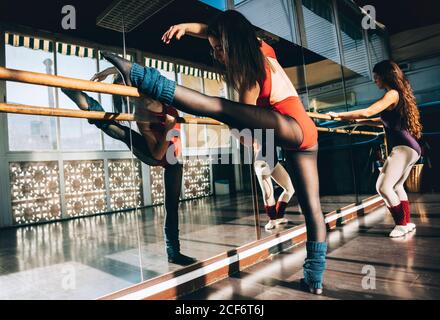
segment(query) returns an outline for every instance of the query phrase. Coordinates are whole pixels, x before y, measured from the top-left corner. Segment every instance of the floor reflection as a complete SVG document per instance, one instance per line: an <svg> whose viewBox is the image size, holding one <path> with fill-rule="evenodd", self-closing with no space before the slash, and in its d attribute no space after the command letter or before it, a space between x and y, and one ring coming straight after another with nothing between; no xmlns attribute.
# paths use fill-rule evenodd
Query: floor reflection
<svg viewBox="0 0 440 320"><path fill-rule="evenodd" d="M411 219L417 226L417 230L399 239L392 239L387 236L393 226L393 219L386 209L382 207L367 215L329 232L329 250L324 285L324 295L318 296L303 292L299 287L299 279L303 277L302 265L305 257L305 247L301 246L275 256L234 276L216 283L193 294L183 297L183 299L213 299L226 300L249 299L286 299L290 300L329 299L440 299L440 252L437 248L440 235L440 194L419 195L411 193ZM365 267L374 270L374 287L364 287ZM424 220L425 214L431 219Z"/></svg>
<svg viewBox="0 0 440 320"><path fill-rule="evenodd" d="M127 287L141 281L139 258L138 235L141 241L142 269L145 279L152 278L164 273L177 270L180 266L168 263L166 257L163 236L164 211L162 206L140 210L81 218L67 221L0 230L0 299L93 299ZM202 260L256 240L252 199L250 195L240 195L205 198L182 202L180 210L181 251ZM354 202L354 196L322 197L323 209L327 212ZM293 204L287 209L287 216L290 221L288 227L303 223L304 220L297 205ZM266 217L261 213L261 229L264 237L272 234L264 231ZM137 224L141 230L137 232Z"/></svg>

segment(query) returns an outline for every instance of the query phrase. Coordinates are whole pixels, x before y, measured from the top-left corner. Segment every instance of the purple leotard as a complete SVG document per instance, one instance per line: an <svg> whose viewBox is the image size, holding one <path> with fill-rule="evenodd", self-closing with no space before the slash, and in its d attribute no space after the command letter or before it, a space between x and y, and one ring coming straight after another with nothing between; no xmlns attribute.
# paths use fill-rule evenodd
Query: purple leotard
<svg viewBox="0 0 440 320"><path fill-rule="evenodd" d="M403 98L400 98L399 105L391 110L386 110L382 112L380 116L384 126L389 142L392 147L403 145L411 148L421 155L421 148L415 137L406 129L402 122L402 119L398 111L397 111Z"/></svg>

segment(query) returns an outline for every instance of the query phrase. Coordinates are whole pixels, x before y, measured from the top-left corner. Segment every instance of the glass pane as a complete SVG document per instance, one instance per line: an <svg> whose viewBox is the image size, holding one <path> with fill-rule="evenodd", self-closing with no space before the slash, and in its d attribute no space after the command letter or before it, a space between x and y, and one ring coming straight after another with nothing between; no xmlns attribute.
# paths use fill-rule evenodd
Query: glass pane
<svg viewBox="0 0 440 320"><path fill-rule="evenodd" d="M343 64L346 69L344 75L348 78L352 76L352 73L368 78L370 76L370 72L367 53L367 48L364 36L364 30L360 27L361 25L362 16L359 9L351 6L343 1L338 1L338 11L341 33Z"/></svg>
<svg viewBox="0 0 440 320"><path fill-rule="evenodd" d="M390 58L389 57L389 56L385 40L385 36L381 31L372 29L369 29L368 32L369 54L370 52L371 62L372 66L373 66L377 63Z"/></svg>
<svg viewBox="0 0 440 320"><path fill-rule="evenodd" d="M143 179L146 175L139 160L133 159L128 152L102 152L102 132L84 119L79 120L63 118L8 116L11 150L25 152L5 154L11 213L5 215L8 228L0 231L0 258L1 262L0 299L95 299L140 282L142 278L140 251L139 215L132 209L146 204ZM97 72L96 45L90 44L90 48L63 44L55 47L57 56L54 60L54 46L52 42L17 35L13 45L7 45L7 67L44 73L55 74L88 80ZM8 102L77 110L77 106L61 90L38 86L8 83L7 90ZM102 95L105 110L112 111L112 98ZM101 101L98 94L87 93L97 101ZM41 44L38 50L27 48ZM61 141L61 148L57 148L57 141ZM60 132L55 129L60 124ZM53 152L35 152L47 150Z"/></svg>
<svg viewBox="0 0 440 320"><path fill-rule="evenodd" d="M273 0L269 1L265 0L254 0L246 2L242 1L235 1L235 9L244 15L256 26L264 30L274 34L287 40L295 43L299 43L299 39L295 25L295 17L293 5L293 1L285 0Z"/></svg>
<svg viewBox="0 0 440 320"><path fill-rule="evenodd" d="M229 148L231 145L231 138L228 126L217 126L210 125L206 126L207 134L207 148ZM218 97L227 98L226 90L227 88L225 83L220 81L208 79L204 79L203 83L204 85L204 91L206 95Z"/></svg>
<svg viewBox="0 0 440 320"><path fill-rule="evenodd" d="M57 119L53 117L31 116L8 114L8 129L9 151L34 151L53 150L57 149ZM43 73L54 74L54 58L53 53L40 50L35 50L27 48L23 46L17 47L6 45L6 67L9 68ZM6 82L7 98L8 103L24 104L28 105L37 106L55 107L55 89L13 82Z"/></svg>
<svg viewBox="0 0 440 320"><path fill-rule="evenodd" d="M326 113L332 110L347 110L347 105L352 97L345 92L346 83L343 76L341 64L341 58L333 10L332 1L326 0L321 1L311 0L302 0L302 7L307 44L304 50L305 72L305 77L307 85L308 101L308 109L313 112ZM356 202L357 198L352 164L351 137L345 134L319 132L319 149L318 162L321 204L324 213L332 212L345 206ZM334 121L316 120L318 127L328 128L337 127L342 124ZM344 37L345 43L349 43L347 35ZM347 53L350 62L352 57Z"/></svg>
<svg viewBox="0 0 440 320"><path fill-rule="evenodd" d="M124 143L118 140L112 138L106 134L103 134L104 138L104 146L105 150L114 151L127 151L129 150L128 146ZM114 104L114 100L112 95L100 94L100 98L102 106L106 112L119 112L115 108ZM99 59L99 70L102 71L109 68L114 66L104 59ZM113 83L114 77L109 77L103 82L108 83ZM114 98L120 101L126 97L120 97L118 96ZM123 110L124 113L128 110ZM137 126L132 126L135 127Z"/></svg>
<svg viewBox="0 0 440 320"><path fill-rule="evenodd" d="M343 70L346 81L347 104L348 110L354 110L368 107L383 95L373 82L370 71L374 66L369 64L369 57L373 56L367 52L367 44L365 40L367 34L361 27L361 22L362 16L359 9L348 5L341 0L338 3L342 37L342 49L344 60L344 66ZM375 183L385 156L384 152L385 148L383 136L360 136L354 135L350 138L351 146L351 155L353 159L353 172L355 176L356 186L356 190L360 200L376 194ZM357 128L360 130L369 131L383 131L373 127L366 126ZM384 50L380 46L375 48L372 46L373 51ZM382 57L375 55L374 61Z"/></svg>
<svg viewBox="0 0 440 320"><path fill-rule="evenodd" d="M340 63L340 57L338 49L338 44L331 0L302 0L302 9L304 20L304 27L306 34L306 41L305 45L309 50L322 56L336 63Z"/></svg>
<svg viewBox="0 0 440 320"><path fill-rule="evenodd" d="M190 125L182 125L183 129L182 136L183 134L184 147L191 149L195 152L200 149L206 148L207 137L206 136L206 126L202 125ZM202 78L184 74L180 74L180 81L182 86L198 91L203 93L203 83ZM192 115L186 115L184 116L195 117Z"/></svg>
<svg viewBox="0 0 440 320"><path fill-rule="evenodd" d="M87 120L83 119L78 119L60 118L60 138L62 150L102 150L102 136L99 129L89 124ZM71 77L88 80L97 72L97 61L95 58L81 57L59 53L57 51L57 74L61 76ZM59 106L62 108L78 110L77 105L63 93L59 89ZM98 101L99 97L97 93L89 93L89 96ZM65 46L62 43L58 43L57 46Z"/></svg>

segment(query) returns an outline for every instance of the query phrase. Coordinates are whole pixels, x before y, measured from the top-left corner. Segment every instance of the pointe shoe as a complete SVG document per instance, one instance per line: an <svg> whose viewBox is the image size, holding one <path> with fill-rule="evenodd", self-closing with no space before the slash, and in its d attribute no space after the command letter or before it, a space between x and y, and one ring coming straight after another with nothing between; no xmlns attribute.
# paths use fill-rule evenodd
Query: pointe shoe
<svg viewBox="0 0 440 320"><path fill-rule="evenodd" d="M405 234L409 232L407 226L400 225L396 225L389 235L389 237L394 238L402 237L406 235Z"/></svg>
<svg viewBox="0 0 440 320"><path fill-rule="evenodd" d="M304 278L303 277L300 281L300 285L301 289L310 293L317 295L321 295L323 293L323 289L321 288L311 288L306 282Z"/></svg>
<svg viewBox="0 0 440 320"><path fill-rule="evenodd" d="M265 226L265 230L268 231L273 229L276 228L277 224L276 225L276 220L269 220L269 221Z"/></svg>
<svg viewBox="0 0 440 320"><path fill-rule="evenodd" d="M126 86L133 86L130 78L130 74L133 64L133 63L126 59L119 57L119 56L106 51L102 51L102 56L112 64L114 65L119 72L122 77Z"/></svg>
<svg viewBox="0 0 440 320"><path fill-rule="evenodd" d="M413 223L407 223L406 227L407 227L408 232L411 232L416 229L416 225Z"/></svg>

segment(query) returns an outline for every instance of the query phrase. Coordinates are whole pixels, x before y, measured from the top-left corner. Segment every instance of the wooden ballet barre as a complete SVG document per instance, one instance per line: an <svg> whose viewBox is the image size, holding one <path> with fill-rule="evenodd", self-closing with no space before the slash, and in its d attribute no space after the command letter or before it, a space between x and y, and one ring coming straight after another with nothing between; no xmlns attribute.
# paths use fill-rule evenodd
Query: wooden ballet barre
<svg viewBox="0 0 440 320"><path fill-rule="evenodd" d="M319 132L335 133L340 134L359 135L378 136L385 134L382 132L361 131L360 131L344 129L337 129L329 128L317 127Z"/></svg>
<svg viewBox="0 0 440 320"><path fill-rule="evenodd" d="M350 124L334 127L331 129L345 129L349 128L356 129L358 127L362 127L366 126L370 127L383 128L383 125L381 124L369 124L357 123L354 123Z"/></svg>
<svg viewBox="0 0 440 320"><path fill-rule="evenodd" d="M11 104L0 103L0 112L4 113L8 113L28 115L50 116L87 119L97 120L118 121L152 122L150 118L143 117L137 114L119 113L114 113L94 111L75 110L59 108L50 108L46 107ZM224 125L221 123L212 119L189 117L179 117L177 120L178 123L187 124L210 125Z"/></svg>
<svg viewBox="0 0 440 320"><path fill-rule="evenodd" d="M110 94L133 97L140 97L141 95L137 88L123 85L111 84L78 79L33 72L17 70L0 67L0 80L4 80L23 83L68 89L82 91Z"/></svg>
<svg viewBox="0 0 440 320"><path fill-rule="evenodd" d="M5 113L9 113L29 115L49 116L75 118L92 119L92 120L123 121L152 122L150 118L136 114L120 113L114 113L94 111L88 111L57 108L51 108L45 107L14 104L0 103L0 112ZM177 120L178 123L186 124L209 125L224 125L223 123L209 118L185 117L179 117ZM379 132L357 131L353 131L341 129L336 129L317 127L318 131L322 132L343 134L364 135L372 135L377 136L383 134Z"/></svg>
<svg viewBox="0 0 440 320"><path fill-rule="evenodd" d="M0 80L2 80L53 87L75 90L118 95L132 97L140 97L141 95L137 88L123 85L110 84L66 77L34 72L11 69L0 67ZM324 120L333 120L340 121L340 119L332 119L329 115L310 112L306 113L312 118Z"/></svg>
<svg viewBox="0 0 440 320"><path fill-rule="evenodd" d="M341 119L333 119L330 115L318 113L311 112L307 112L308 116L315 119L324 120L330 120L341 121Z"/></svg>

